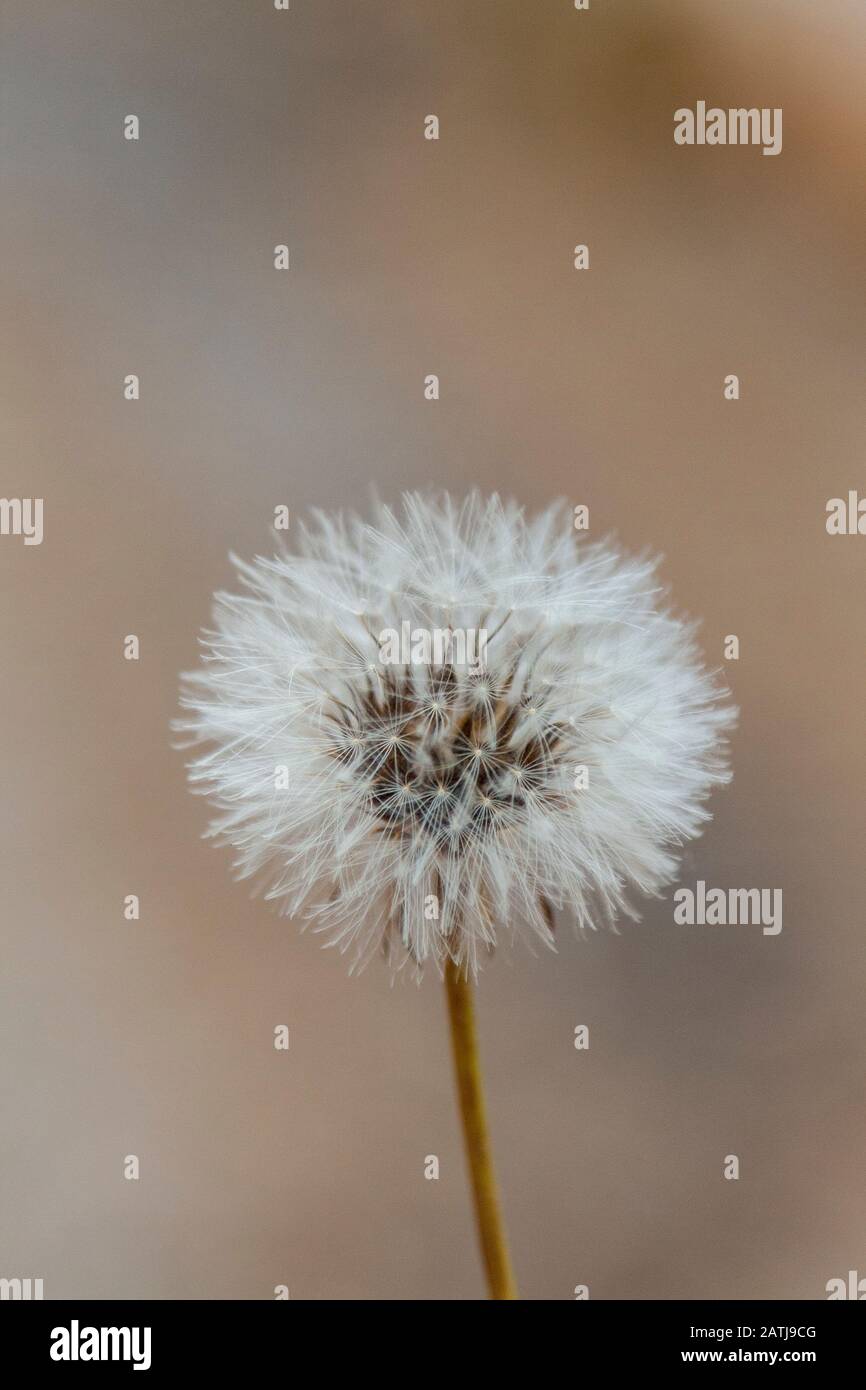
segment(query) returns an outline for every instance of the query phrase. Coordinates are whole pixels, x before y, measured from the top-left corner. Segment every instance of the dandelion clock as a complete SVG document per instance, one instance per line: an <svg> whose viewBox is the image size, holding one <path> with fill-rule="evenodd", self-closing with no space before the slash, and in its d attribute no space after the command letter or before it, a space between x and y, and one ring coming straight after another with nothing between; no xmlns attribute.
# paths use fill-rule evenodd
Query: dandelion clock
<svg viewBox="0 0 866 1390"><path fill-rule="evenodd" d="M492 1298L517 1297L497 1197L480 1076L473 1004L476 975L497 948L519 937L553 946L555 912L571 917L580 931L636 916L635 902L672 881L681 844L702 831L711 787L729 780L725 738L735 714L699 658L692 626L667 610L652 559L628 557L610 543L578 544L569 508L559 503L531 518L509 500L408 494L398 513L379 504L370 517L314 514L291 551L237 565L241 592L217 594L199 669L183 677L181 733L195 751L188 776L216 809L209 833L233 849L237 874L254 882L281 914L305 920L356 969L380 955L392 970L445 976L458 1093L482 1251Z"/></svg>

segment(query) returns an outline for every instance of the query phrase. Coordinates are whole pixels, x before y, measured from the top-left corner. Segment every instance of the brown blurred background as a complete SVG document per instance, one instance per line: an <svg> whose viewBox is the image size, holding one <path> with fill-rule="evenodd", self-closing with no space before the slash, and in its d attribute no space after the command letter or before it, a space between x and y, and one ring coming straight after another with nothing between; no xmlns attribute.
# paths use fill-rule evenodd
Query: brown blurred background
<svg viewBox="0 0 866 1390"><path fill-rule="evenodd" d="M669 900L647 903L643 923L578 943L562 923L559 955L500 954L479 988L489 1099L517 1270L525 1298L567 1299L584 1282L594 1298L823 1298L827 1279L866 1268L863 796L866 539L825 534L826 499L862 487L864 11L856 1L595 0L581 13L566 0L296 1L282 14L266 0L4 1L2 42L3 495L45 497L45 543L0 537L3 745L0 1277L44 1277L46 1297L267 1298L284 1282L295 1299L472 1298L482 1291L452 1091L440 984L391 986L383 969L348 980L343 963L232 882L228 855L201 842L207 808L185 791L183 758L169 746L179 670L191 666L212 590L231 581L227 553L267 549L274 506L350 506L426 483L512 492L531 505L557 495L590 505L592 533L661 551L678 606L702 617L707 660L724 666L742 710L733 786L713 800L714 823L686 855L681 882L784 889L784 929L675 927ZM675 147L672 112L697 102L784 108L784 149ZM141 662L122 660L124 634L140 635ZM727 633L740 636L740 662L721 663ZM273 245L291 246L291 271L273 270ZM440 374L442 400L424 401L423 376ZM290 1053L273 1051L275 1024L291 1027ZM140 374L141 401L123 400L125 374ZM141 894L141 922L122 917L127 893ZM125 114L140 116L139 143L122 139ZM441 1181L424 1181L424 1155L440 1156ZM726 374L740 375L740 402L722 399ZM439 143L421 138L426 114L440 116ZM571 268L578 242L590 245L591 270ZM590 1051L573 1050L576 1024L590 1025ZM140 1156L140 1182L123 1180L127 1153ZM728 1153L740 1156L740 1182L721 1177Z"/></svg>

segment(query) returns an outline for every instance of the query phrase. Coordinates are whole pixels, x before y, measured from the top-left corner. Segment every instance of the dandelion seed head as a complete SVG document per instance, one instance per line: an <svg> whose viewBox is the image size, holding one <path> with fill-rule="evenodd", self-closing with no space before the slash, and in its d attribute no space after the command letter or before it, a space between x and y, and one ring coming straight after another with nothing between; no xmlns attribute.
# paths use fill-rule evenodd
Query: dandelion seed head
<svg viewBox="0 0 866 1390"><path fill-rule="evenodd" d="M183 676L181 734L195 750L189 780L216 808L208 834L234 848L237 875L253 880L285 915L302 914L358 966L381 949L395 967L441 967L448 956L473 973L498 939L518 932L552 945L552 907L570 912L580 930L635 913L633 896L656 892L674 877L679 846L702 830L710 789L729 779L725 737L736 716L698 656L692 626L668 612L651 561L629 557L609 542L575 546L570 508L560 503L531 518L512 502L472 494L464 500L407 494L400 513L379 505L371 519L317 514L290 552L237 565L243 593L217 595L200 668ZM447 654L389 664L381 655L382 632L439 628L446 610L450 620L487 637L482 670ZM288 768L288 790L276 791L272 774L277 765ZM588 784L573 789L574 766L588 769Z"/></svg>

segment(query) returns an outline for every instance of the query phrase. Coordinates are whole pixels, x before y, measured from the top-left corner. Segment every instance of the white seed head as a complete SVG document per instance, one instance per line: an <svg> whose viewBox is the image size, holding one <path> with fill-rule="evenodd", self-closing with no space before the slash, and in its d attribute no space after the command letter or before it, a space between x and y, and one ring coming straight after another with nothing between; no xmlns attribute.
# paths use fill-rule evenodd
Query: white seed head
<svg viewBox="0 0 866 1390"><path fill-rule="evenodd" d="M678 846L701 831L711 787L728 780L725 735L736 715L700 662L691 627L665 610L651 560L628 558L609 543L576 546L569 507L558 503L530 520L514 503L472 494L463 501L408 494L399 513L378 505L373 520L319 514L301 531L296 551L237 565L245 593L217 595L201 668L183 677L181 730L188 744L205 746L189 767L190 781L219 808L209 833L234 847L239 876L253 879L286 915L302 912L358 965L381 947L395 967L453 959L473 973L500 934L520 930L553 946L553 908L570 910L581 930L634 913L628 892L655 893L673 878ZM453 649L397 664L382 660L382 633L405 631L413 634L444 628L487 634L483 666L456 659ZM276 766L288 768L288 787L274 788ZM575 790L575 768L586 768L586 784Z"/></svg>

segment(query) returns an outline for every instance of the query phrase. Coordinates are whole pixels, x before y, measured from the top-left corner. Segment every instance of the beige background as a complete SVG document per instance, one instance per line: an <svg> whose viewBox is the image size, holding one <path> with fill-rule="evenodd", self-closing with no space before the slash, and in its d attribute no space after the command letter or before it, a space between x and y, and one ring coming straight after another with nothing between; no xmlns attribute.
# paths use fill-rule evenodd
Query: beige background
<svg viewBox="0 0 866 1390"><path fill-rule="evenodd" d="M207 809L188 794L168 727L213 589L230 581L227 554L266 548L273 505L364 505L373 482L390 499L405 485L494 486L533 504L558 494L590 505L593 532L662 551L678 605L702 617L707 659L719 663L724 634L739 634L742 659L726 669L742 711L732 788L714 798L715 822L686 856L682 882L783 888L785 929L675 927L670 900L648 904L642 925L577 943L563 922L559 956L497 958L479 990L491 1110L516 1264L525 1297L563 1299L582 1281L596 1298L822 1297L827 1279L866 1268L863 797L864 538L826 536L825 501L863 484L863 8L854 2L596 0L581 14L565 0L297 1L282 15L263 0L4 1L2 39L3 495L45 497L44 545L0 537L3 745L0 1276L44 1277L46 1297L267 1298L284 1281L295 1298L474 1298L481 1290L453 1103L439 981L395 987L374 967L359 979L231 881L228 857L200 841ZM784 108L784 152L675 147L672 111L698 101ZM441 374L442 401L422 400L425 373ZM122 898L141 894L142 922L123 921ZM291 245L291 272L272 270L272 246ZM121 659L125 633L141 636L140 664ZM141 374L142 400L123 402L125 373ZM291 1053L273 1052L272 1027L290 1025ZM572 270L572 246L586 241L592 270ZM421 139L428 111L443 123L438 145ZM740 374L742 400L722 400L726 373ZM725 1154L741 1156L741 1181L722 1180ZM127 112L142 120L138 145L121 138ZM123 1181L125 1154L140 1156L141 1182ZM590 1025L591 1051L573 1051L575 1024ZM428 1153L440 1155L441 1181L422 1179Z"/></svg>

